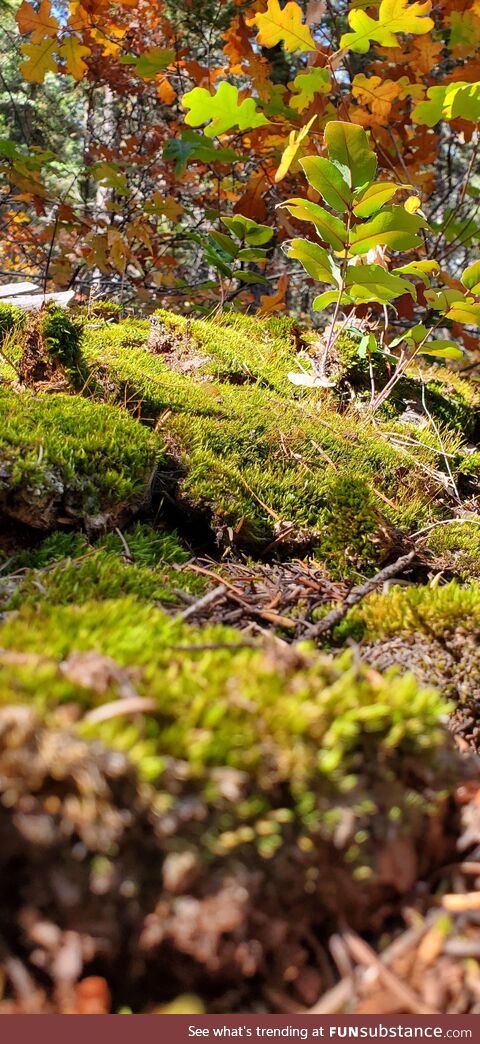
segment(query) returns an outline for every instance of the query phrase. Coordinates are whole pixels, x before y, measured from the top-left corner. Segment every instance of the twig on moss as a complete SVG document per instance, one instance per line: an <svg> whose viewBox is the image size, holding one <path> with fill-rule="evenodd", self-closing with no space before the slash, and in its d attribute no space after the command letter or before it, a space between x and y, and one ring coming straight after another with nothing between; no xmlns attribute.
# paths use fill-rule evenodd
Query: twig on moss
<svg viewBox="0 0 480 1044"><path fill-rule="evenodd" d="M472 518L454 518L456 517L444 520L440 520L429 524L416 532L412 534L412 538L416 538L425 534L426 533L439 526L455 524L462 524L469 523L475 525L480 525L480 520Z"/></svg>
<svg viewBox="0 0 480 1044"><path fill-rule="evenodd" d="M357 604L386 581L396 576L411 564L416 555L416 551L411 551L386 567L364 583L353 588L347 596L341 606L332 610L316 624L308 628L304 636L309 639L318 637L329 631L340 623L351 607Z"/></svg>
<svg viewBox="0 0 480 1044"><path fill-rule="evenodd" d="M180 614L178 618L184 621L195 615L200 611L216 602L226 594L227 588L225 584L221 583L215 588L197 600Z"/></svg>

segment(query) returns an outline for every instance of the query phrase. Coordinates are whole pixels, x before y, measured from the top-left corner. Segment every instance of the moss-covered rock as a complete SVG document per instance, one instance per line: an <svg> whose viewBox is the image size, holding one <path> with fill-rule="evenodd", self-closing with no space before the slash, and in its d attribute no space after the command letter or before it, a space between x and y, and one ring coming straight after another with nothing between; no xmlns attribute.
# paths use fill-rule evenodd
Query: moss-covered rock
<svg viewBox="0 0 480 1044"><path fill-rule="evenodd" d="M60 394L52 396L16 392L0 387L0 411L2 418L0 433L0 508L5 516L19 520L32 527L47 530L57 524L81 523L92 528L115 524L132 514L149 495L149 484L161 453L161 444L157 438L118 408Z"/></svg>
<svg viewBox="0 0 480 1044"><path fill-rule="evenodd" d="M351 407L340 412L335 401L323 388L300 392L285 378L292 356L278 367L283 374L276 391L265 369L260 372L262 352L257 355L257 383L234 384L176 371L166 360L169 350L175 355L175 337L189 336L192 327L204 351L208 335L231 350L225 337L231 327L205 320L192 322L162 314L162 330L173 338L168 352L147 350L148 324L134 321L91 332L85 349L93 368L94 390L122 402L150 422L155 419L168 444L172 463L173 493L182 515L201 514L210 524L220 542L258 549L273 545L279 552L307 546L338 572L372 568L398 545L398 528L417 528L436 518L443 508L446 472L444 451L451 454L454 468L461 441L457 433L445 429L440 447L437 432L430 428L420 431L390 422L378 425ZM231 319L244 362L253 368L252 349L258 342L258 322L243 317L240 337Z"/></svg>
<svg viewBox="0 0 480 1044"><path fill-rule="evenodd" d="M246 647L234 631L214 626L198 630L130 597L74 606L26 606L9 617L0 629L0 702L34 703L50 721L56 707L74 703L81 709L79 727L83 735L95 735L116 749L127 751L143 777L155 781L160 788L171 757L184 764L183 775L212 806L210 828L202 828L202 845L210 855L221 855L245 844L270 857L282 846L284 822L308 848L318 840L331 839L347 805L353 815L350 831L342 843L349 860L370 866L373 857L366 832L360 845L357 831L366 829L371 814L387 822L408 821L412 829L426 810L425 797L443 789L447 778L441 763L449 744L441 723L446 706L432 689L420 689L412 677L383 676L365 669L348 653L333 661L308 647L282 651L279 647ZM110 719L105 703L126 695L149 699L149 712L133 719L127 703ZM217 817L217 801L221 790L218 771L231 772L238 785L232 806ZM105 722L92 724L83 714L95 707ZM165 815L172 813L172 800L165 805Z"/></svg>

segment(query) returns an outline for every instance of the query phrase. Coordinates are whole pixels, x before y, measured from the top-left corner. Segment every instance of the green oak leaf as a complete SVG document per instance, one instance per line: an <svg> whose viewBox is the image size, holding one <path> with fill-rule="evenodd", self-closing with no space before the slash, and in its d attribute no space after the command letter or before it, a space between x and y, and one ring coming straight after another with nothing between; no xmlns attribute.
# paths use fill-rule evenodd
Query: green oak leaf
<svg viewBox="0 0 480 1044"><path fill-rule="evenodd" d="M309 105L310 105L317 93L324 94L329 93L331 87L330 74L328 68L322 67L312 67L306 72L299 73L294 80L289 86L298 92L291 97L289 103L291 108L301 113Z"/></svg>
<svg viewBox="0 0 480 1044"><path fill-rule="evenodd" d="M258 112L253 98L246 98L239 104L238 97L238 88L224 80L219 86L215 94L211 94L206 88L197 87L186 93L182 99L182 107L189 110L184 121L190 126L199 126L204 123L208 124L204 132L207 137L217 136L235 127L243 131L264 125L269 122L262 113Z"/></svg>

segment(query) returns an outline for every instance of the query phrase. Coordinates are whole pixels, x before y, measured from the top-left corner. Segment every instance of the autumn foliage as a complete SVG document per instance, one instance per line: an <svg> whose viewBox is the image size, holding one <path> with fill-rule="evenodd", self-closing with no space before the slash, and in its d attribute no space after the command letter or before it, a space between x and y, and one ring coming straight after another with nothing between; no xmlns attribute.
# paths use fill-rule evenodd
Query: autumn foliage
<svg viewBox="0 0 480 1044"><path fill-rule="evenodd" d="M444 285L454 286L480 236L475 175L480 97L480 7L477 0L443 0L433 8L429 0L384 0L371 4L261 0L203 4L190 0L178 4L130 0L71 0L65 7L22 0L9 36L17 51L23 95L36 97L49 86L58 93L69 87L76 154L69 160L31 141L17 107L10 117L9 138L0 144L4 215L0 244L2 271L40 276L48 287L73 287L82 295L113 293L122 303L167 304L186 311L228 302L266 312L309 307L311 289L297 266L292 266L278 247L299 234L296 217L278 205L306 190L300 161L306 156L325 156L324 127L334 119L363 127L377 156L380 179L407 187L408 209L424 218L423 245L411 257L430 256L440 263ZM222 218L238 214L274 230L263 256L241 259L231 279L227 244L212 243L211 232L225 233ZM398 307L410 316L412 305L408 301ZM308 198L319 201L314 186L309 187Z"/></svg>

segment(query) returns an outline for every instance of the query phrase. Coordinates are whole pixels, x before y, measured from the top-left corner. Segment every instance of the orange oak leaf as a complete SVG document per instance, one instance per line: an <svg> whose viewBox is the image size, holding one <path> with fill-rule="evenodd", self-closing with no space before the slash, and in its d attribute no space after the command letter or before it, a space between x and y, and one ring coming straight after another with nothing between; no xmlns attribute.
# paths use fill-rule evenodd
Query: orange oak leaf
<svg viewBox="0 0 480 1044"><path fill-rule="evenodd" d="M265 316L269 315L276 312L283 311L286 309L285 296L288 284L288 279L287 275L282 275L279 280L277 285L277 289L275 293L270 295L264 294L260 295L260 305L259 314Z"/></svg>
<svg viewBox="0 0 480 1044"><path fill-rule="evenodd" d="M36 44L40 43L44 37L51 37L56 36L59 24L56 18L51 15L51 7L50 0L42 0L40 6L37 10L29 3L24 0L17 12L16 17L17 24L19 29L22 34L31 34L31 43Z"/></svg>

